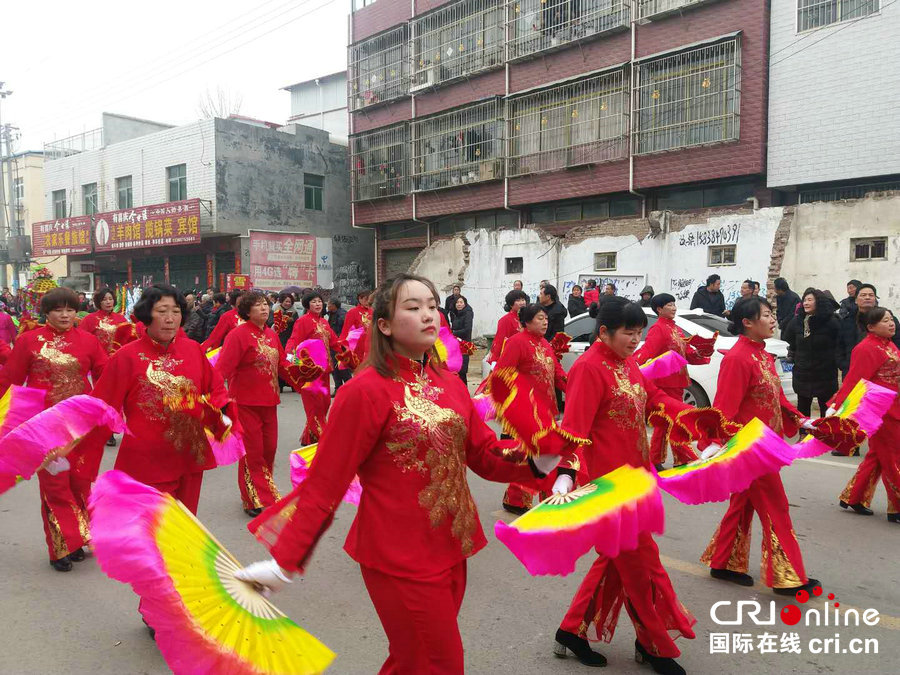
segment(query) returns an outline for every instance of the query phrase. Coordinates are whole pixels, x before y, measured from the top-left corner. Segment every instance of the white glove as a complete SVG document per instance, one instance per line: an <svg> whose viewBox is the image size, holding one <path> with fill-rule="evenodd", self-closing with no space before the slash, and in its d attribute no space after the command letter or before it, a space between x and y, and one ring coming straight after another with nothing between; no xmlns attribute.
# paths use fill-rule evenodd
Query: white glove
<svg viewBox="0 0 900 675"><path fill-rule="evenodd" d="M701 460L707 460L715 456L722 450L722 446L717 443L711 443L707 448L703 450L700 456Z"/></svg>
<svg viewBox="0 0 900 675"><path fill-rule="evenodd" d="M557 478L552 488L552 493L556 495L565 495L573 489L574 485L573 479L568 474L560 474Z"/></svg>
<svg viewBox="0 0 900 675"><path fill-rule="evenodd" d="M810 418L805 418L801 424L801 428L807 430L813 430L816 428L813 424L813 420Z"/></svg>
<svg viewBox="0 0 900 675"><path fill-rule="evenodd" d="M829 407L826 412L825 417L830 417L836 414L837 410L833 407Z"/></svg>
<svg viewBox="0 0 900 675"><path fill-rule="evenodd" d="M66 457L60 457L50 462L46 465L45 469L50 475L55 476L70 469L70 464Z"/></svg>
<svg viewBox="0 0 900 675"><path fill-rule="evenodd" d="M222 417L223 422L227 427L231 427L233 425L233 421L226 415L223 412Z"/></svg>
<svg viewBox="0 0 900 675"><path fill-rule="evenodd" d="M278 591L292 582L293 573L280 567L274 559L256 562L234 573L235 578L242 581L263 586L267 591ZM264 590L263 595L269 595Z"/></svg>
<svg viewBox="0 0 900 675"><path fill-rule="evenodd" d="M537 469L544 475L548 474L557 467L561 460L561 455L542 455L540 456L532 457L532 460Z"/></svg>

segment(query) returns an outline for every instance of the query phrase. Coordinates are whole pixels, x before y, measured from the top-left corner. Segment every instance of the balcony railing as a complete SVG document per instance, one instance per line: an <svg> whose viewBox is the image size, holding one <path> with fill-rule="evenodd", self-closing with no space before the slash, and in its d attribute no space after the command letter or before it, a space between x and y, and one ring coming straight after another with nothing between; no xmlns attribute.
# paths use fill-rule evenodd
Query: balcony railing
<svg viewBox="0 0 900 675"><path fill-rule="evenodd" d="M400 26L349 47L348 60L348 107L352 112L375 104L408 95L409 91L408 64L408 25Z"/></svg>
<svg viewBox="0 0 900 675"><path fill-rule="evenodd" d="M408 168L408 123L401 124L354 136L350 139L351 165L351 192L353 201L367 200L409 193Z"/></svg>
<svg viewBox="0 0 900 675"><path fill-rule="evenodd" d="M54 160L92 150L97 150L103 147L103 128L98 128L65 138L53 141L49 143L45 143L43 149L45 161Z"/></svg>

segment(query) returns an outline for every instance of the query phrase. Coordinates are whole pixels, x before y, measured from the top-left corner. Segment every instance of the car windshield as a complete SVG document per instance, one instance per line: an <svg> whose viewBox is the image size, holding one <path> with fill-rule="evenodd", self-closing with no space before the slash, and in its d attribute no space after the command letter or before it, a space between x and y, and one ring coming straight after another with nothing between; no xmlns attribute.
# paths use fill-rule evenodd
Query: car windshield
<svg viewBox="0 0 900 675"><path fill-rule="evenodd" d="M706 314L692 315L686 314L680 316L686 320L703 327L712 332L718 331L719 335L723 337L734 337L729 328L729 322L728 320L718 316Z"/></svg>
<svg viewBox="0 0 900 675"><path fill-rule="evenodd" d="M572 342L589 342L597 321L588 315L582 315L568 321L565 326L565 332L572 337ZM642 340L646 339L647 332L651 326L655 323L657 317L647 316L648 323L642 334Z"/></svg>

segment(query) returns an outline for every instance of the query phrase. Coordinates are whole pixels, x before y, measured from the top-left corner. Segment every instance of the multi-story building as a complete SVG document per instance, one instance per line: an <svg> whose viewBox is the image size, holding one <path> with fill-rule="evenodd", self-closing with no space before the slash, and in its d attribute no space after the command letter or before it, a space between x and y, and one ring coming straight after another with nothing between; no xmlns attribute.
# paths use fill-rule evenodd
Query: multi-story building
<svg viewBox="0 0 900 675"><path fill-rule="evenodd" d="M374 228L377 233L377 268L380 276L405 269L433 239L469 230L496 230L534 225L554 234L605 219L641 216L658 209L685 209L771 202L764 182L765 162L769 3L756 0L459 0L355 0L349 22L348 101L351 116L350 163L354 225Z"/></svg>
<svg viewBox="0 0 900 675"><path fill-rule="evenodd" d="M327 132L295 124L275 130L270 125L233 119L205 119L178 128L104 113L102 129L45 147L45 220L32 228L33 254L69 254L70 277L82 277L86 289L97 284L171 282L182 288L223 287L226 273L250 274L253 286L273 290L290 285L331 289L342 298L352 298L358 285L371 284L373 242L369 233L350 229L347 147L330 141Z"/></svg>
<svg viewBox="0 0 900 675"><path fill-rule="evenodd" d="M346 143L348 131L347 71L342 71L298 83L282 88L291 94L290 116L287 123L298 124L328 131L333 142Z"/></svg>

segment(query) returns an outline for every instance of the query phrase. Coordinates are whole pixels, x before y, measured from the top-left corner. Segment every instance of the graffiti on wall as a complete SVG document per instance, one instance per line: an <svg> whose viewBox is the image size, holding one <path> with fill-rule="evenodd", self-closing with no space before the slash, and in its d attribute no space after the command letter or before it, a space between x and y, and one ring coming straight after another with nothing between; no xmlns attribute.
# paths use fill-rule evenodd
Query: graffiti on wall
<svg viewBox="0 0 900 675"><path fill-rule="evenodd" d="M356 297L359 292L371 290L372 284L364 267L357 262L352 261L334 269L334 294L343 302L352 305L356 305Z"/></svg>
<svg viewBox="0 0 900 675"><path fill-rule="evenodd" d="M691 278L674 278L670 280L670 293L675 297L677 302L682 302L690 299L698 285L697 281Z"/></svg>
<svg viewBox="0 0 900 675"><path fill-rule="evenodd" d="M598 289L602 292L604 285L612 282L616 288L616 295L633 300L637 300L640 296L640 292L646 284L646 275L622 276L605 276L594 274L581 274L578 278L578 284L585 289L587 281L592 279L596 281Z"/></svg>
<svg viewBox="0 0 900 675"><path fill-rule="evenodd" d="M669 292L674 296L681 309L689 309L689 303L692 299L695 292L698 288L705 285L705 279L681 278L672 278L670 281L670 288ZM720 291L724 296L726 308L731 308L736 300L740 297L740 287L743 280L723 279L721 283Z"/></svg>
<svg viewBox="0 0 900 675"><path fill-rule="evenodd" d="M736 222L725 226L701 229L697 230L688 230L680 232L678 241L679 246L688 247L694 247L716 245L738 244L740 233L740 223Z"/></svg>

